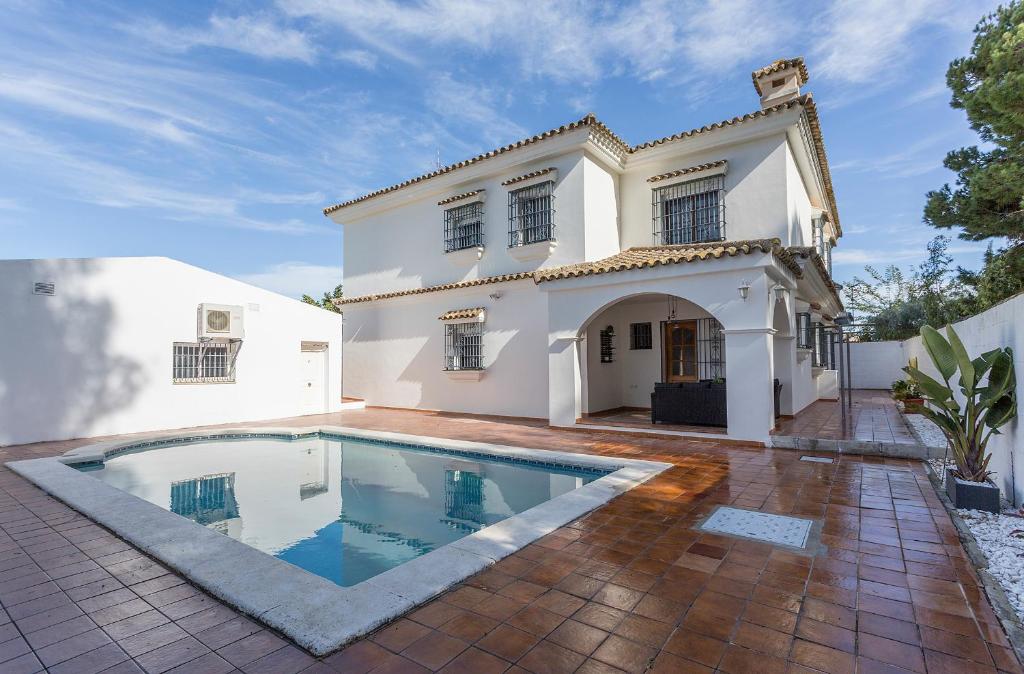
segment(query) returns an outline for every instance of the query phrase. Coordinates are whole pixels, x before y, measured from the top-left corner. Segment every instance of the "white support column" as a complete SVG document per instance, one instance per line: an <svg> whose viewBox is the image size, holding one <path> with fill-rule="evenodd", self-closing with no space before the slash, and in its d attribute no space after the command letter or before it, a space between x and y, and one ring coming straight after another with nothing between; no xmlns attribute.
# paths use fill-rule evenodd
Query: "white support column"
<svg viewBox="0 0 1024 674"><path fill-rule="evenodd" d="M725 336L728 425L727 431L729 436L741 440L766 442L774 424L773 359L773 337L775 330L771 328L755 328L751 329L722 330Z"/></svg>
<svg viewBox="0 0 1024 674"><path fill-rule="evenodd" d="M582 381L580 365L581 342L573 336L560 337L553 335L549 337L548 364L549 386L549 425L568 427L574 425L581 414L581 401Z"/></svg>

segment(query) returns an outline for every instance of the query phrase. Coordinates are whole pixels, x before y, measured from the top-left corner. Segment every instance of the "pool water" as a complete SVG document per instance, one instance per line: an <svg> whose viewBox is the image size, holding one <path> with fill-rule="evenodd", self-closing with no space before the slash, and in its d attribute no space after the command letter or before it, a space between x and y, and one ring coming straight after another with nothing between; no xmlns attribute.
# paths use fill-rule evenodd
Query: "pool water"
<svg viewBox="0 0 1024 674"><path fill-rule="evenodd" d="M376 442L316 436L304 439L224 439L167 445L114 456L99 467L88 468L89 475L343 586L351 586L437 548L581 486L606 474L595 470L561 468Z"/></svg>

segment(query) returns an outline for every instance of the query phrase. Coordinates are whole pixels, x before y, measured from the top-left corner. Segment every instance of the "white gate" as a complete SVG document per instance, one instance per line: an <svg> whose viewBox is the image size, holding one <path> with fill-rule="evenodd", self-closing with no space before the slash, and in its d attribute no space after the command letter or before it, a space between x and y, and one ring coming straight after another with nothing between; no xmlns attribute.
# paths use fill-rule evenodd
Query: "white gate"
<svg viewBox="0 0 1024 674"><path fill-rule="evenodd" d="M301 415L320 414L327 412L328 344L320 342L302 342L300 357L300 394L302 402Z"/></svg>

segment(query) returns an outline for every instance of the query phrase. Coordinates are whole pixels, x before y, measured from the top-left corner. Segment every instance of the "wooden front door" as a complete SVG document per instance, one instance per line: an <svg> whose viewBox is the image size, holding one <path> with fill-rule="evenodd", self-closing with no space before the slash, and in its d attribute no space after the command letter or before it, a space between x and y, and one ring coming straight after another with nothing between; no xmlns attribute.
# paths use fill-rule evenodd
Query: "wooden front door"
<svg viewBox="0 0 1024 674"><path fill-rule="evenodd" d="M697 321L690 321L673 321L664 323L663 343L664 347L664 382L698 381L697 342Z"/></svg>

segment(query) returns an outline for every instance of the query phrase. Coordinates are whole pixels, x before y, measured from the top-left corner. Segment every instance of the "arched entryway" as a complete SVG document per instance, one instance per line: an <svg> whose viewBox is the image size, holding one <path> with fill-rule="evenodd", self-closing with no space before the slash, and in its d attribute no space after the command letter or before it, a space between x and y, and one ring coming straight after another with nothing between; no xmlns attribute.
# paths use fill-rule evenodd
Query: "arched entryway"
<svg viewBox="0 0 1024 674"><path fill-rule="evenodd" d="M619 299L599 309L586 322L577 336L582 347L579 351L581 421L585 423L635 426L648 425L655 421L660 428L725 433L726 422L725 357L725 336L720 322L704 308L682 297L659 293L642 293Z"/></svg>

